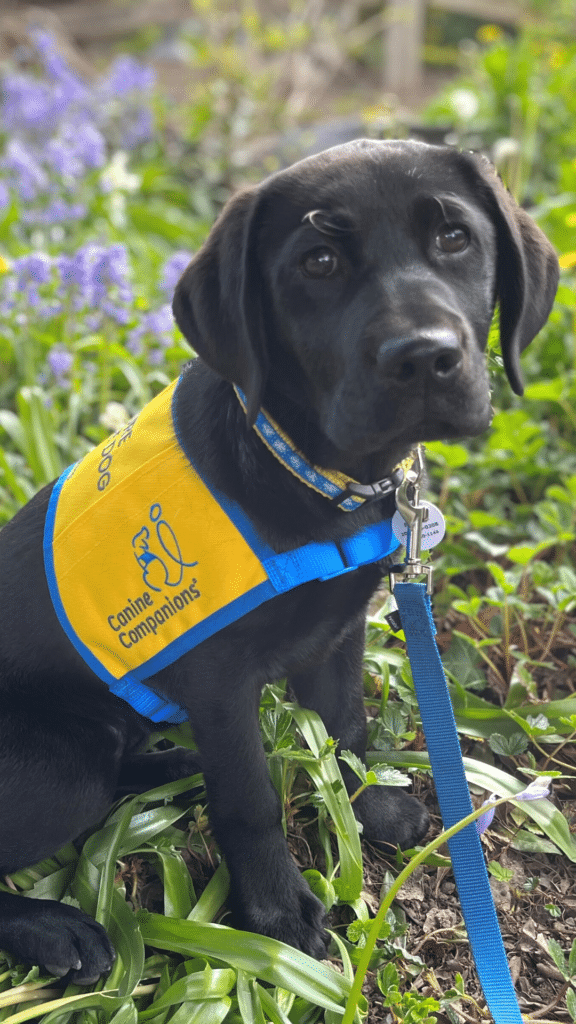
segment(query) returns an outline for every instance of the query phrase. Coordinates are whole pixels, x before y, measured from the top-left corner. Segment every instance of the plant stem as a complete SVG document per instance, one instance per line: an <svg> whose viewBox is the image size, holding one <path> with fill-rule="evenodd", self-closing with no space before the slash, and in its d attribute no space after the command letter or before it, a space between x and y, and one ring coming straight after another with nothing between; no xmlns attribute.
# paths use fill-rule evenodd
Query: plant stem
<svg viewBox="0 0 576 1024"><path fill-rule="evenodd" d="M425 847L414 856L400 873L390 888L377 913L367 937L366 943L361 955L347 1002L341 1024L353 1024L355 1013L361 993L373 950L386 915L394 899L404 883L418 866L433 852L459 831L479 818L489 811L508 801L510 797L504 797L484 805L464 818L449 829L441 833Z"/></svg>

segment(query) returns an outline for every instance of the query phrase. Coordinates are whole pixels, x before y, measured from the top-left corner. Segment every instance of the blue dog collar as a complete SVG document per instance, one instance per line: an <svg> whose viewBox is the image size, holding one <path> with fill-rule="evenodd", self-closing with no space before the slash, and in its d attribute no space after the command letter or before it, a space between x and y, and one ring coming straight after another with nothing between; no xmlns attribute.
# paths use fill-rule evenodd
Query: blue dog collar
<svg viewBox="0 0 576 1024"><path fill-rule="evenodd" d="M255 431L269 450L283 465L290 472L306 485L333 502L344 511L353 511L363 505L365 501L377 499L394 492L403 480L405 470L411 466L414 460L414 453L392 470L390 476L370 484L364 485L345 474L338 471L322 469L310 463L278 425L264 410L260 410L254 426ZM246 397L242 390L234 384L234 390L242 407L246 412Z"/></svg>

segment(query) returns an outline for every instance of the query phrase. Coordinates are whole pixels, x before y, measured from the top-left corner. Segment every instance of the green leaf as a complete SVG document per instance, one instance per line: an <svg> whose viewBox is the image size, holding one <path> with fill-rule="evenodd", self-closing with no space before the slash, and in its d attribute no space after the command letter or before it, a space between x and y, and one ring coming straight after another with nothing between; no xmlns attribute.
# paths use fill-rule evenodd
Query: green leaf
<svg viewBox="0 0 576 1024"><path fill-rule="evenodd" d="M552 938L547 939L547 949L556 966L564 978L568 976L567 972L568 970L565 956L562 948L556 940Z"/></svg>
<svg viewBox="0 0 576 1024"><path fill-rule="evenodd" d="M568 988L566 995L566 1005L571 1017L573 1021L576 1021L576 994L573 988Z"/></svg>
<svg viewBox="0 0 576 1024"><path fill-rule="evenodd" d="M520 829L514 837L511 843L512 848L523 853L541 853L554 854L558 852L557 845L527 829Z"/></svg>
<svg viewBox="0 0 576 1024"><path fill-rule="evenodd" d="M168 851L156 849L156 855L159 859L162 866L162 878L164 890L164 912L168 917L185 918L191 913L194 895L190 873L180 853L176 851Z"/></svg>
<svg viewBox="0 0 576 1024"><path fill-rule="evenodd" d="M4 1019L4 1024L24 1024L24 1022L42 1017L42 1024L54 1024L72 1012L90 1009L102 1010L107 1014L118 1009L124 1005L125 1001L124 997L115 996L105 993L93 992L65 997L40 1004L35 1004L9 1017Z"/></svg>
<svg viewBox="0 0 576 1024"><path fill-rule="evenodd" d="M336 902L336 895L335 888L329 880L316 869L308 869L302 872L308 883L312 891L322 902L327 912L329 912Z"/></svg>
<svg viewBox="0 0 576 1024"><path fill-rule="evenodd" d="M365 784L367 780L366 775L367 771L366 767L359 757L349 750L344 750L340 752L339 758L349 765L358 777L361 783Z"/></svg>
<svg viewBox="0 0 576 1024"><path fill-rule="evenodd" d="M228 968L213 969L207 965L205 969L186 976L176 981L148 1008L140 1012L138 1020L143 1021L156 1017L160 1011L174 1005L185 1002L204 1001L214 999L220 999L231 992L236 982L236 972Z"/></svg>
<svg viewBox="0 0 576 1024"><path fill-rule="evenodd" d="M496 861L491 861L488 865L489 873L496 879L501 882L510 882L514 876L514 870L505 868Z"/></svg>
<svg viewBox="0 0 576 1024"><path fill-rule="evenodd" d="M232 1002L231 997L224 997L219 1000L209 1000L183 1004L170 1015L170 1024L220 1024L228 1015Z"/></svg>
<svg viewBox="0 0 576 1024"><path fill-rule="evenodd" d="M576 939L574 939L572 945L569 956L568 965L568 972L570 977L572 978L576 977Z"/></svg>
<svg viewBox="0 0 576 1024"><path fill-rule="evenodd" d="M138 1013L135 1005L132 999L127 999L116 1013L111 1017L109 1024L138 1024Z"/></svg>
<svg viewBox="0 0 576 1024"><path fill-rule="evenodd" d="M560 401L566 390L566 384L564 379L560 376L552 380L536 382L530 384L525 388L524 397L526 400L539 401Z"/></svg>
<svg viewBox="0 0 576 1024"><path fill-rule="evenodd" d="M334 880L334 887L340 899L344 901L351 901L358 897L362 889L363 875L362 856L358 828L342 778L336 758L333 754L318 760L321 751L325 749L328 738L324 725L318 715L311 711L289 703L286 707L292 714L308 745L316 760L305 763L305 767L323 798L336 828L341 871L340 878Z"/></svg>
<svg viewBox="0 0 576 1024"><path fill-rule="evenodd" d="M506 737L498 733L493 733L488 739L490 748L493 752L502 756L508 756L513 757L518 756L526 751L529 743L528 738L524 732L519 731L510 736Z"/></svg>
<svg viewBox="0 0 576 1024"><path fill-rule="evenodd" d="M282 995L281 990L276 989L277 995L277 1000L273 999L270 991L262 986L257 985L258 994L262 1008L267 1016L273 1024L292 1024L289 1018L277 1001L278 997Z"/></svg>
<svg viewBox="0 0 576 1024"><path fill-rule="evenodd" d="M341 1009L350 988L341 975L303 953L270 938L214 924L209 925L188 921L178 921L142 911L138 915L141 933L145 942L152 946L186 955L192 950L197 954L218 959L265 982L291 991L316 1005L335 1010Z"/></svg>
<svg viewBox="0 0 576 1024"><path fill-rule="evenodd" d="M222 861L189 914L187 919L200 923L208 923L212 921L225 902L229 892L230 880L226 864Z"/></svg>
<svg viewBox="0 0 576 1024"><path fill-rule="evenodd" d="M237 988L236 995L241 1016L244 1024L266 1024L255 980L247 976L242 970L237 971Z"/></svg>

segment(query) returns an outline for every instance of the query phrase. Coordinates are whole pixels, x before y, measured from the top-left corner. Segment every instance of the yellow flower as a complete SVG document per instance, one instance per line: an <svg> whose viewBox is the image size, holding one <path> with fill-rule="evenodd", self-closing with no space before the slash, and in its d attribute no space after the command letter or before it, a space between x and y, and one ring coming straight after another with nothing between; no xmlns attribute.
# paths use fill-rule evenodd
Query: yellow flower
<svg viewBox="0 0 576 1024"><path fill-rule="evenodd" d="M479 42L481 43L488 44L499 41L503 36L502 30L499 26L492 24L485 24L479 28L476 34Z"/></svg>
<svg viewBox="0 0 576 1024"><path fill-rule="evenodd" d="M560 267L563 269L571 269L576 267L576 251L572 251L564 254L560 256L559 261Z"/></svg>
<svg viewBox="0 0 576 1024"><path fill-rule="evenodd" d="M552 50L549 57L549 66L551 70L557 70L563 67L566 62L566 51L564 47L560 46L555 46Z"/></svg>
<svg viewBox="0 0 576 1024"><path fill-rule="evenodd" d="M9 263L0 254L0 274L5 273L9 270Z"/></svg>

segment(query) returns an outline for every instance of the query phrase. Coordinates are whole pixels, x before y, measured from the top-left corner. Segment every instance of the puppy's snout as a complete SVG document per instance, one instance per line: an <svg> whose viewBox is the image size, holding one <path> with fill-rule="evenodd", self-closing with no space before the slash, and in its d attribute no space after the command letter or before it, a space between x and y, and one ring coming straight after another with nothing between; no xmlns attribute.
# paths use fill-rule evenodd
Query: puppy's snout
<svg viewBox="0 0 576 1024"><path fill-rule="evenodd" d="M423 383L427 381L441 385L450 383L461 369L463 357L462 349L458 335L453 330L432 328L428 330L420 330L415 336L389 340L381 344L376 357L377 369L380 377L395 383Z"/></svg>

